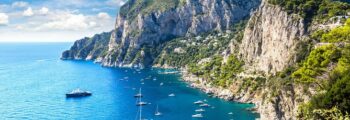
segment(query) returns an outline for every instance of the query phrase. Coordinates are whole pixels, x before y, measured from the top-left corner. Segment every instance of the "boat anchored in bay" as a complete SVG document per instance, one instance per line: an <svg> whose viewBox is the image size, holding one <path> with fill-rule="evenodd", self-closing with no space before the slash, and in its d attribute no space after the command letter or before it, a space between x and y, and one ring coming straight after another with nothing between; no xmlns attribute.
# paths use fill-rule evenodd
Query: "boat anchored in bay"
<svg viewBox="0 0 350 120"><path fill-rule="evenodd" d="M79 88L77 89L70 91L72 92L66 93L66 97L68 98L81 97L85 97L90 96L93 94L91 92L87 91L80 90Z"/></svg>

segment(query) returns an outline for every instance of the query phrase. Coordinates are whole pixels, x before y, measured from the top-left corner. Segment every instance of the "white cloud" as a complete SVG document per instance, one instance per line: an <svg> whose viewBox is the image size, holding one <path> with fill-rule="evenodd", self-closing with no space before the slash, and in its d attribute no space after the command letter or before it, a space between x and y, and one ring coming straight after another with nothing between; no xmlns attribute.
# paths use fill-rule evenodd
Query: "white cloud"
<svg viewBox="0 0 350 120"><path fill-rule="evenodd" d="M12 7L17 7L21 8L26 7L29 5L27 2L19 1L15 1L17 2L12 3Z"/></svg>
<svg viewBox="0 0 350 120"><path fill-rule="evenodd" d="M39 31L52 30L72 30L74 31L85 30L93 28L97 26L97 24L92 16L82 15L84 14L79 14L69 11L64 12L60 11L59 12L53 13L48 16L49 20L45 22L38 25L39 27L38 26L35 30Z"/></svg>
<svg viewBox="0 0 350 120"><path fill-rule="evenodd" d="M106 1L106 4L112 6L121 6L125 4L125 1L123 0L110 0Z"/></svg>
<svg viewBox="0 0 350 120"><path fill-rule="evenodd" d="M44 15L48 14L49 10L47 7L43 7L39 10L39 14Z"/></svg>
<svg viewBox="0 0 350 120"><path fill-rule="evenodd" d="M7 25L9 22L9 16L8 15L4 13L0 13L0 25Z"/></svg>
<svg viewBox="0 0 350 120"><path fill-rule="evenodd" d="M101 19L110 19L111 18L108 13L103 12L99 12L101 13L98 13L97 17Z"/></svg>
<svg viewBox="0 0 350 120"><path fill-rule="evenodd" d="M27 8L23 13L23 16L27 16L27 17L35 15L34 14L34 13L31 7Z"/></svg>

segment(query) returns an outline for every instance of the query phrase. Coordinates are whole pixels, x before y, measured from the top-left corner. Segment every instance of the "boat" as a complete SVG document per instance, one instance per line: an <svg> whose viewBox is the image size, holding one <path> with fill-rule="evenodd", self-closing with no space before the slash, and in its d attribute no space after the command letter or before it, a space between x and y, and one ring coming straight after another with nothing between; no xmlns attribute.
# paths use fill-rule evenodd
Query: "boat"
<svg viewBox="0 0 350 120"><path fill-rule="evenodd" d="M167 96L171 97L174 97L175 95L176 94L172 93Z"/></svg>
<svg viewBox="0 0 350 120"><path fill-rule="evenodd" d="M204 116L200 113L199 114L195 114L191 116L194 118L202 118Z"/></svg>
<svg viewBox="0 0 350 120"><path fill-rule="evenodd" d="M159 74L177 74L179 72L177 71L172 71L168 72L159 72Z"/></svg>
<svg viewBox="0 0 350 120"><path fill-rule="evenodd" d="M161 84L160 82L160 86L163 86L164 85L163 81Z"/></svg>
<svg viewBox="0 0 350 120"><path fill-rule="evenodd" d="M206 110L202 109L197 109L194 111L199 112L204 112Z"/></svg>
<svg viewBox="0 0 350 120"><path fill-rule="evenodd" d="M211 105L204 103L206 104L201 104L200 107L209 107Z"/></svg>
<svg viewBox="0 0 350 120"><path fill-rule="evenodd" d="M134 96L134 97L139 98L139 97L143 97L142 92L141 94L141 89L140 87L139 91L140 92L135 95Z"/></svg>
<svg viewBox="0 0 350 120"><path fill-rule="evenodd" d="M140 90L138 94L142 96L137 97L138 99L138 103L137 101L136 106L143 106L149 104L147 102L143 102L142 99L143 96L141 92L141 87ZM136 95L135 94L135 96L136 96Z"/></svg>
<svg viewBox="0 0 350 120"><path fill-rule="evenodd" d="M145 120L147 119L143 119L142 116L142 106L139 106L138 114L139 113L136 117L137 118L138 116L139 120Z"/></svg>
<svg viewBox="0 0 350 120"><path fill-rule="evenodd" d="M147 102L143 102L141 101L137 103L136 106L143 106L149 104Z"/></svg>
<svg viewBox="0 0 350 120"><path fill-rule="evenodd" d="M157 106L157 110L156 108L155 116L161 116L162 114L163 113L159 112L158 105Z"/></svg>
<svg viewBox="0 0 350 120"><path fill-rule="evenodd" d="M231 115L234 113L232 112L227 113L230 115Z"/></svg>
<svg viewBox="0 0 350 120"><path fill-rule="evenodd" d="M153 78L153 81L156 81L157 79L158 78Z"/></svg>
<svg viewBox="0 0 350 120"><path fill-rule="evenodd" d="M136 103L136 106L143 106L149 104L147 102L143 102L141 99L142 97L137 98L140 100Z"/></svg>
<svg viewBox="0 0 350 120"><path fill-rule="evenodd" d="M66 97L68 98L77 97L83 97L90 96L93 94L91 92L87 91L80 90L79 88L77 89L70 91L72 92L66 93Z"/></svg>
<svg viewBox="0 0 350 120"><path fill-rule="evenodd" d="M200 100L199 100L195 102L193 103L195 104L204 104L204 102Z"/></svg>

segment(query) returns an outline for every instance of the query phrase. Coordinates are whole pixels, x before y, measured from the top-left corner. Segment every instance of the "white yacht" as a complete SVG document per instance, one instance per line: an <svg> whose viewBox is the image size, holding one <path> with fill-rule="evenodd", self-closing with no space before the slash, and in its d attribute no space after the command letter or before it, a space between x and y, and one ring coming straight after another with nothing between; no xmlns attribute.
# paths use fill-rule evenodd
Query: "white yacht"
<svg viewBox="0 0 350 120"><path fill-rule="evenodd" d="M195 104L204 104L204 102L200 100L199 100L195 102L193 103Z"/></svg>
<svg viewBox="0 0 350 120"><path fill-rule="evenodd" d="M198 109L194 111L198 112L204 112L206 110L202 109Z"/></svg>
<svg viewBox="0 0 350 120"><path fill-rule="evenodd" d="M199 114L195 114L191 116L194 118L202 118L204 116L200 113Z"/></svg>
<svg viewBox="0 0 350 120"><path fill-rule="evenodd" d="M204 103L206 104L201 104L200 107L209 107L211 105Z"/></svg>
<svg viewBox="0 0 350 120"><path fill-rule="evenodd" d="M175 95L176 94L172 93L167 96L171 97L174 97Z"/></svg>

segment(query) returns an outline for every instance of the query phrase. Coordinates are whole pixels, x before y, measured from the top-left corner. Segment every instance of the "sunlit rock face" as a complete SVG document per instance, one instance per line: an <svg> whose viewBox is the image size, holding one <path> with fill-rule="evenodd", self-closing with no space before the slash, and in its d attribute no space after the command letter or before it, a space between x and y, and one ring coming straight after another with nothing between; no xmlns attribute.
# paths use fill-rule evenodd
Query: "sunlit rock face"
<svg viewBox="0 0 350 120"><path fill-rule="evenodd" d="M158 10L150 12L146 14L137 14L132 20L130 17L123 15L119 15L116 20L115 31L112 35L108 47L108 54L102 58L102 65L107 66L136 66L141 67L151 65L158 54L146 55L140 54L144 52L148 53L148 51L142 51L148 47L155 48L162 43L174 39L172 38L187 36L192 36L211 31L223 31L227 29L237 22L249 16L251 12L259 6L261 2L260 0L187 0L181 5L162 11ZM128 3L122 7L132 8L134 6ZM129 2L135 2L134 0Z"/></svg>

